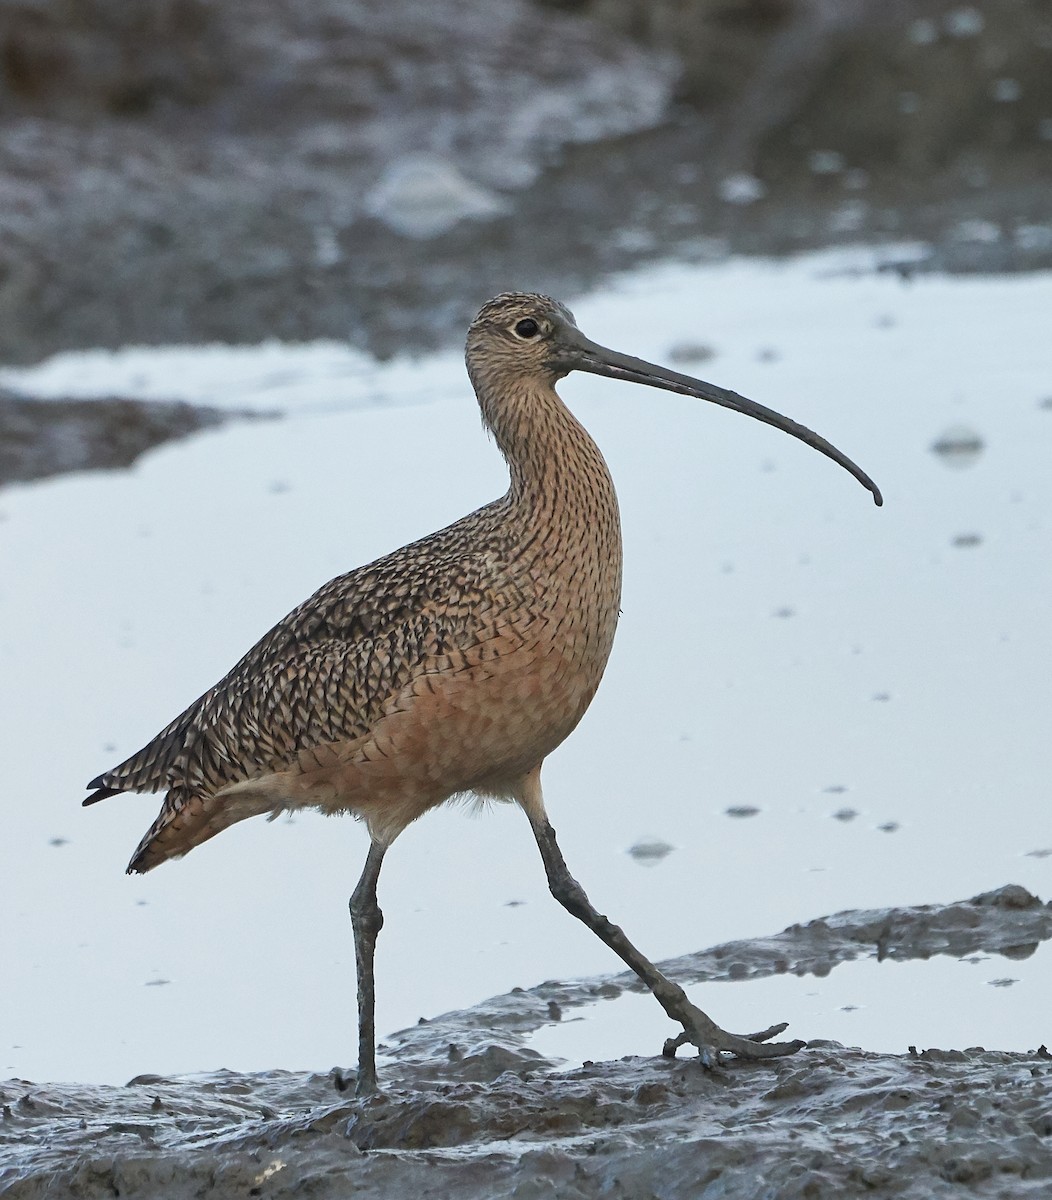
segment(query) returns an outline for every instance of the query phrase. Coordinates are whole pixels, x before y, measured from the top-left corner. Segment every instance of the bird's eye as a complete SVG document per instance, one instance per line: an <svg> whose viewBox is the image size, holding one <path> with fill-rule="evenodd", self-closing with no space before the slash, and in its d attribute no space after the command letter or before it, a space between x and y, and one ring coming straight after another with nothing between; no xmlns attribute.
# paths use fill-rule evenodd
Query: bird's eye
<svg viewBox="0 0 1052 1200"><path fill-rule="evenodd" d="M537 321L531 318L526 318L517 322L514 328L514 333L519 337L523 339L531 339L537 336L540 331L540 327Z"/></svg>

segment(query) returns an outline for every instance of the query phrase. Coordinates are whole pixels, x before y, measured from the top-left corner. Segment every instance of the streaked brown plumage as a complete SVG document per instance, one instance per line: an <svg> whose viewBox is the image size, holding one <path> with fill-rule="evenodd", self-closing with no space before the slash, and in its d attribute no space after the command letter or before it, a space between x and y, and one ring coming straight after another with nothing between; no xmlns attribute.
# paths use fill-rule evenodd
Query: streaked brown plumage
<svg viewBox="0 0 1052 1200"><path fill-rule="evenodd" d="M566 871L544 812L539 783L540 763L574 729L595 693L608 658L617 621L621 579L621 539L615 491L601 452L555 393L554 381L576 368L692 394L750 414L800 437L850 470L880 499L876 488L858 468L816 435L730 392L600 348L579 333L568 310L545 296L512 293L499 296L483 307L468 332L467 365L484 417L509 465L508 493L443 530L330 582L276 626L224 677L139 752L94 780L88 803L120 791L166 791L160 814L133 855L128 871L144 872L193 848L239 819L302 807L353 813L366 821L374 845L352 904L359 972L359 1091L376 1086L372 1055L372 946L381 921L374 889L384 851L407 824L452 796L465 793L519 801L531 820L554 893L638 971L709 1059L724 1048L749 1057L790 1052L797 1044L777 1046L732 1039L703 1016L594 910Z"/></svg>
<svg viewBox="0 0 1052 1200"><path fill-rule="evenodd" d="M133 856L129 871L145 871L192 848L238 819L304 805L362 815L375 839L388 845L411 820L454 794L472 792L503 797L575 727L598 685L612 643L620 594L621 554L616 497L606 464L588 435L542 379L521 378L515 410L494 409L485 415L513 470L508 494L437 533L330 582L270 631L228 674L136 755L95 780L92 787L168 792L160 814ZM573 566L572 587L551 587L569 563ZM522 298L523 312L537 300Z"/></svg>

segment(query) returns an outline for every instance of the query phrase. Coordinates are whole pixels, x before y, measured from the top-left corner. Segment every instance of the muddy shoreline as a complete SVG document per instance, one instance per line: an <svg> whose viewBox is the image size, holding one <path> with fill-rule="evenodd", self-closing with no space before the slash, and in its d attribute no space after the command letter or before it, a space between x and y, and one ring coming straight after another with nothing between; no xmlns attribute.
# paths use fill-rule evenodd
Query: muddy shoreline
<svg viewBox="0 0 1052 1200"><path fill-rule="evenodd" d="M1052 264L1047 194L1052 178L1052 118L1045 108L1052 47L1047 7L1037 3L824 4L816 0L694 0L686 5L509 0L495 12L480 2L402 5L396 18L381 4L315 4L144 0L133 22L120 0L98 0L71 12L17 0L0 19L0 361L29 364L63 349L147 344L339 337L382 357L450 344L486 297L513 286L571 297L622 270L664 259L789 253L839 242L922 239L928 246L909 269L1020 270Z"/></svg>
<svg viewBox="0 0 1052 1200"><path fill-rule="evenodd" d="M130 467L147 451L159 445L217 427L231 420L270 418L273 414L222 410L178 400L150 401L116 397L89 399L39 399L0 388L0 485L25 482L82 470L112 470Z"/></svg>
<svg viewBox="0 0 1052 1200"><path fill-rule="evenodd" d="M361 1103L333 1087L337 1075L276 1071L247 1075L224 1071L173 1078L142 1074L123 1087L4 1082L0 1134L0 1194L18 1200L59 1194L92 1200L96 1197L363 1196L421 1193L475 1197L580 1196L742 1197L931 1196L1042 1194L1052 1177L1052 1059L1044 1045L1022 1053L979 1047L909 1047L896 1056L814 1040L796 1057L764 1065L730 1062L708 1073L694 1059L630 1058L566 1070L528 1048L527 1035L552 1018L552 1003L565 1011L639 984L625 975L548 983L422 1022L385 1042L384 1094ZM1012 885L957 904L839 914L790 928L771 938L736 942L663 964L682 983L786 972L827 974L839 962L865 956L907 959L982 952L1024 958L1052 934L1052 907Z"/></svg>
<svg viewBox="0 0 1052 1200"><path fill-rule="evenodd" d="M383 357L450 345L482 300L509 285L573 296L630 267L661 260L717 261L733 254L779 255L846 242L916 243L888 262L888 270L1009 271L1052 267L1052 117L1046 106L1052 27L1041 3L827 4L812 0L726 4L508 3L502 21L462 20L463 4L416 5L385 18L383 5L143 0L141 21L128 21L124 0L94 0L72 14L20 0L0 14L0 361L29 364L62 350L123 345L336 337ZM0 1084L0 1195L7 1197L389 1196L415 1193L472 1197L894 1197L1046 1195L1052 1187L1052 1063L1045 1048L915 1047L890 1055L814 1041L794 1059L705 1073L692 1059L634 1058L567 1069L536 1054L528 1038L557 1013L640 987L631 975L549 982L432 1019L387 1040L383 1096L361 1104L334 1086L343 1071L139 1075L123 1087L10 1080ZM683 983L827 972L854 958L1026 957L1052 935L1052 908L1011 885L958 904L844 913L666 963ZM125 400L47 401L0 395L0 484L131 462L150 445L215 425L231 413Z"/></svg>
<svg viewBox="0 0 1052 1200"><path fill-rule="evenodd" d="M625 270L660 261L719 261L736 254L779 256L846 243L888 244L890 271L1021 272L1052 266L1052 124L1043 83L1052 71L1052 24L1040 2L827 5L815 0L641 6L632 0L508 1L495 21L483 3L414 5L393 19L382 4L274 3L145 0L134 22L118 0L97 0L75 13L16 0L0 16L0 364L30 364L65 350L132 345L336 338L384 358L457 344L477 307L497 290L534 288L568 299ZM129 450L215 422L215 414L147 405L32 411L4 397L2 484L134 459Z"/></svg>

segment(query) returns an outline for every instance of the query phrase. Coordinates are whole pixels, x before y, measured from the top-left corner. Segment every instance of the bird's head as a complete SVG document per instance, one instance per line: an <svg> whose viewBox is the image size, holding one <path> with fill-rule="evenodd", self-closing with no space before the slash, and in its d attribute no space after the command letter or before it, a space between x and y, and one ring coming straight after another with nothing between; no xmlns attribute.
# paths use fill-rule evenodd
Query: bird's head
<svg viewBox="0 0 1052 1200"><path fill-rule="evenodd" d="M855 464L820 435L766 407L726 389L604 347L590 340L579 330L570 310L548 296L531 293L502 293L483 306L469 328L466 350L467 369L488 421L493 425L490 409L536 391L539 387L550 391L557 380L576 370L641 384L699 398L742 413L794 436L838 463L868 489L879 506L883 499L874 482Z"/></svg>
<svg viewBox="0 0 1052 1200"><path fill-rule="evenodd" d="M550 385L574 368L566 364L567 352L581 336L572 314L564 305L544 295L529 293L503 293L490 300L479 312L470 326L467 338L466 357L468 372L478 392L490 385L506 386L533 379Z"/></svg>

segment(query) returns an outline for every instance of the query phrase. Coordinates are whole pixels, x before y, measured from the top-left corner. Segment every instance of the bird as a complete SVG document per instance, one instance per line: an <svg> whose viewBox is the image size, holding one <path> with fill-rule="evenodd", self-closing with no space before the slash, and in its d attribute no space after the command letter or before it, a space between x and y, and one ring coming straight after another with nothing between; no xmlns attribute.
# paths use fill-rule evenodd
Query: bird
<svg viewBox="0 0 1052 1200"><path fill-rule="evenodd" d="M371 842L349 905L355 950L358 1009L357 1096L376 1093L374 952L383 920L376 889L384 856L403 829L431 809L461 796L518 803L530 824L553 897L597 934L644 982L681 1032L664 1044L665 1054L690 1041L705 1066L716 1066L726 1054L753 1061L793 1054L803 1041L774 1042L785 1022L750 1035L731 1035L707 1016L593 905L567 867L546 812L540 781L541 765L577 726L600 684L618 624L622 571L622 542L617 498L609 469L598 447L558 394L554 384L575 370L691 396L747 415L800 439L846 469L882 504L881 491L859 467L817 433L732 391L603 347L583 335L568 307L546 295L507 291L486 302L468 328L465 362L484 423L508 465L509 487L504 495L440 530L330 581L265 634L232 669L137 753L91 780L85 806L121 792L165 792L160 812L132 856L127 873L143 873L185 854L239 820L308 808L362 819Z"/></svg>

